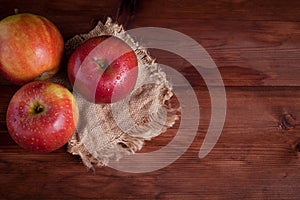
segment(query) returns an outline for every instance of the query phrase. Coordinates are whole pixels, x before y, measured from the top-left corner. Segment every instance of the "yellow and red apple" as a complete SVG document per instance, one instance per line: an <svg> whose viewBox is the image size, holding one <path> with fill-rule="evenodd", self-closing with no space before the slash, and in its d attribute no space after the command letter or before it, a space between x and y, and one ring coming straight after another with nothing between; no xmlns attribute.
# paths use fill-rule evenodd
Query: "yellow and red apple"
<svg viewBox="0 0 300 200"><path fill-rule="evenodd" d="M44 17L27 13L22 14L18 14L6 17L0 21L0 73L3 77L16 84L21 85L34 80L45 80L53 76L59 70L64 48L64 43L62 35L56 26L50 21Z"/></svg>

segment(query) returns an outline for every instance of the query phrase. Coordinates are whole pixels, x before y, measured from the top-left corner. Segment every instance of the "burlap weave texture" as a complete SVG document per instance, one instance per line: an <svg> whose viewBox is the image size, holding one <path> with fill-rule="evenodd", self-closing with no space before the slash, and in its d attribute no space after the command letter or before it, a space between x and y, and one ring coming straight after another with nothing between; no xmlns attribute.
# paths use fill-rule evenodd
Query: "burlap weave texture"
<svg viewBox="0 0 300 200"><path fill-rule="evenodd" d="M99 22L93 30L85 34L77 35L68 41L65 46L67 53L71 53L76 47L88 39L92 37L103 35L113 35L120 38L132 47L137 56L139 71L138 79L134 90L127 98L118 102L110 104L94 104L87 101L79 95L74 92L80 111L80 118L77 130L68 143L68 151L75 155L79 155L86 166L91 168L95 165L101 166L108 164L110 159L120 159L122 155L134 153L142 148L145 140L149 140L154 137L157 136L173 125L178 118L177 112L178 108L172 108L168 101L173 95L171 86L167 80L165 73L160 70L157 64L149 55L145 49L137 44L126 32L122 27L114 23L109 17L105 24Z"/></svg>

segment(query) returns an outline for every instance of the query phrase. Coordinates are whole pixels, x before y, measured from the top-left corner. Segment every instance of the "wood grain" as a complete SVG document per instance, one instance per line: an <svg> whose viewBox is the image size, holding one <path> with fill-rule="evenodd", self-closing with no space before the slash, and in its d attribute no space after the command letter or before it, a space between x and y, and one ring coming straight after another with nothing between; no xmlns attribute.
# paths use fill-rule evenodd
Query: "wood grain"
<svg viewBox="0 0 300 200"><path fill-rule="evenodd" d="M97 168L95 172L87 171L78 157L69 154L64 147L52 153L46 154L37 154L28 152L17 146L8 134L5 122L6 110L10 99L19 87L12 84L0 77L0 199L159 199L299 199L300 159L300 77L300 1L283 1L277 0L257 1L238 0L206 1L189 0L185 1L170 0L162 1L155 0L149 1L137 1L132 17L127 18L127 29L142 27L161 27L179 31L191 37L205 48L217 65L225 84L227 104L226 120L221 136L212 151L204 159L199 159L198 154L207 132L211 118L211 99L206 83L193 66L181 57L172 53L150 48L150 53L158 62L172 67L185 77L193 87L199 103L200 113L199 120L191 113L187 119L190 123L199 123L198 131L192 143L180 158L168 166L159 170L147 173L126 173L107 167ZM76 34L89 31L99 20L105 21L108 16L115 18L122 1L97 0L77 1L61 0L44 1L30 0L25 1L13 0L0 0L0 18L13 14L15 7L21 12L31 12L48 17L58 26L66 40ZM141 152L150 152L163 148L174 138L180 128L180 120L175 125L159 136L147 142ZM280 126L283 114L292 114L296 122L291 128L285 129ZM187 86L175 85L175 96L170 102L178 106L177 94L186 94ZM179 48L185 43L178 43Z"/></svg>
<svg viewBox="0 0 300 200"><path fill-rule="evenodd" d="M190 0L182 2L169 0L164 2L159 6L154 6L158 3L155 1L148 2L144 1L139 2L139 11L128 28L132 28L152 26L167 28L178 31L187 35L194 39L206 49L212 57L221 71L225 84L229 86L251 86L264 85L271 86L275 85L286 86L298 86L300 82L298 74L300 74L299 62L300 18L299 13L300 6L298 1L283 1L278 0L258 1L194 1ZM165 59L171 60L172 64L177 63L183 63L183 70L188 67L178 58L164 55ZM178 43L179 47L185 45Z"/></svg>

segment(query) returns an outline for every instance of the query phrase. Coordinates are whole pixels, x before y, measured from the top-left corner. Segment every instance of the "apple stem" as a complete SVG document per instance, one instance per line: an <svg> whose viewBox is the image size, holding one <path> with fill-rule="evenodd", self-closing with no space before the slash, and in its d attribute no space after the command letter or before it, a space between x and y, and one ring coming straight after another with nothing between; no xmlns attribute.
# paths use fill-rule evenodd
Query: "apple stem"
<svg viewBox="0 0 300 200"><path fill-rule="evenodd" d="M35 107L35 111L36 113L40 113L44 111L44 107L41 105L37 105L39 106Z"/></svg>
<svg viewBox="0 0 300 200"><path fill-rule="evenodd" d="M18 8L14 8L14 13L16 14L20 13L19 12Z"/></svg>
<svg viewBox="0 0 300 200"><path fill-rule="evenodd" d="M34 103L30 110L31 115L33 115L33 116L44 112L45 111L45 107L39 102L38 101L34 102Z"/></svg>
<svg viewBox="0 0 300 200"><path fill-rule="evenodd" d="M94 61L97 65L100 70L105 70L109 65L108 61L105 59L94 58Z"/></svg>

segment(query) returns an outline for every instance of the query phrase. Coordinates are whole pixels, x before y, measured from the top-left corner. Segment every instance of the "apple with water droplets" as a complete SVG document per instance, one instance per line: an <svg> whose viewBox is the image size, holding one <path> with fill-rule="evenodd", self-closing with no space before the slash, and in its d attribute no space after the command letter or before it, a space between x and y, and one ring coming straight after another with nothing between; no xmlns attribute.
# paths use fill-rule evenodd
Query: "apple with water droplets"
<svg viewBox="0 0 300 200"><path fill-rule="evenodd" d="M25 149L36 152L50 152L58 149L68 142L68 141L74 132L78 121L78 107L75 99L72 93L66 88L59 84L46 81L35 81L26 84L19 89L13 96L8 106L6 117L6 121L8 130L15 142Z"/></svg>
<svg viewBox="0 0 300 200"><path fill-rule="evenodd" d="M127 97L134 88L138 77L138 64L137 57L134 51L127 43L115 36L107 35L103 35L97 37L91 38L86 41L76 48L69 59L68 66L68 73L69 79L73 86L73 89L86 99L89 101L96 103L110 103L119 101Z"/></svg>

